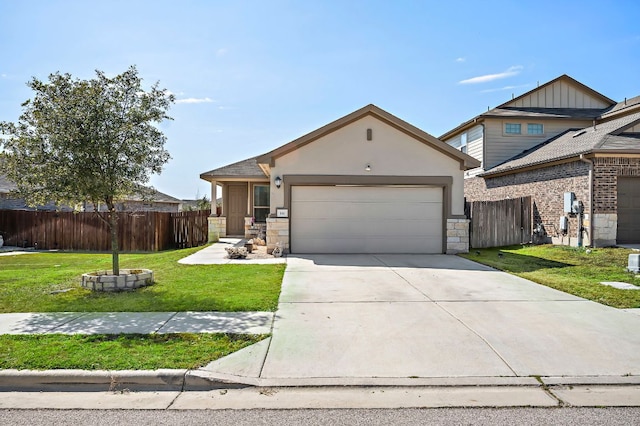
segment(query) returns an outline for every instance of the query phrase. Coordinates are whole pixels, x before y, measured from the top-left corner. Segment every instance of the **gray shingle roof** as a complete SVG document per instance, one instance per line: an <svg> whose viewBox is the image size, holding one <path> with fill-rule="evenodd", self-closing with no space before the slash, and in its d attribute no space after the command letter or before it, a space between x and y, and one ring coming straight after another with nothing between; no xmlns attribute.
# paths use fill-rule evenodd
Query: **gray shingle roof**
<svg viewBox="0 0 640 426"><path fill-rule="evenodd" d="M512 171L523 168L538 165L569 158L595 151L623 152L636 151L640 154L640 133L623 133L624 129L640 122L640 111L611 121L598 124L595 129L591 127L580 129L571 129L520 154L480 175L485 177Z"/></svg>
<svg viewBox="0 0 640 426"><path fill-rule="evenodd" d="M483 117L520 117L543 118L580 119L593 119L601 115L606 109L567 108L545 108L523 107L503 107L501 108L496 108L479 115Z"/></svg>
<svg viewBox="0 0 640 426"><path fill-rule="evenodd" d="M240 178L263 178L267 179L267 177L262 169L258 165L256 156L248 159L244 160L228 165L203 173L199 176L203 179L208 180L215 177Z"/></svg>
<svg viewBox="0 0 640 426"><path fill-rule="evenodd" d="M156 190L151 190L147 187L143 188L143 192L145 192L145 197L138 194L130 196L127 201L140 201L147 200L156 202L173 203L177 204L183 202L176 198L169 195ZM8 193L13 190L18 189L14 182L8 179L4 174L0 173L0 193Z"/></svg>
<svg viewBox="0 0 640 426"><path fill-rule="evenodd" d="M608 117L616 115L621 112L632 108L640 106L640 96L634 97L618 103L603 113L601 117L604 119L608 118Z"/></svg>
<svg viewBox="0 0 640 426"><path fill-rule="evenodd" d="M0 193L7 193L18 188L16 186L12 181L8 180L6 176L0 173Z"/></svg>

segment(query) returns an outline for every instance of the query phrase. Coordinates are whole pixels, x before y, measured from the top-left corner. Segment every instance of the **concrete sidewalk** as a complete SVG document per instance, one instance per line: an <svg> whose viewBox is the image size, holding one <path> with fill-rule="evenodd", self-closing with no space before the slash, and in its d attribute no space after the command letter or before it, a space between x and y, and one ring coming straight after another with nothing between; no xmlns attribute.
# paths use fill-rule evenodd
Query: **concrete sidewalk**
<svg viewBox="0 0 640 426"><path fill-rule="evenodd" d="M239 247L244 245L245 239L239 238L221 238L218 242L211 245L191 255L179 260L177 263L194 265L201 264L211 265L212 264L277 264L286 263L286 257L275 258L270 256L265 258L251 259L228 259L225 249L229 247Z"/></svg>
<svg viewBox="0 0 640 426"><path fill-rule="evenodd" d="M0 314L0 334L111 334L132 333L137 334L198 333L270 334L274 317L274 312L102 312L77 313L71 312L58 312L56 313L10 313Z"/></svg>

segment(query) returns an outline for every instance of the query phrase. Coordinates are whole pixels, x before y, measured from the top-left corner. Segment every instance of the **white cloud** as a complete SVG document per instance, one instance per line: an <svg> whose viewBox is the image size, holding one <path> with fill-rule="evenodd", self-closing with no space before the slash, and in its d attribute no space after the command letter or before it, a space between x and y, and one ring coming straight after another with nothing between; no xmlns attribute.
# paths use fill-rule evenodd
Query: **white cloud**
<svg viewBox="0 0 640 426"><path fill-rule="evenodd" d="M462 57L458 57L455 61L461 63L466 61L466 58Z"/></svg>
<svg viewBox="0 0 640 426"><path fill-rule="evenodd" d="M510 67L505 71L500 73L483 75L459 81L459 84L476 84L490 82L496 80L514 76L520 73L523 67L519 65Z"/></svg>
<svg viewBox="0 0 640 426"><path fill-rule="evenodd" d="M215 101L208 97L204 97L206 98L188 98L180 99L176 100L176 103L179 104L185 103L186 104L208 103L211 103Z"/></svg>
<svg viewBox="0 0 640 426"><path fill-rule="evenodd" d="M525 84L521 85L517 85L505 86L501 88L487 89L480 91L480 93L487 93L501 91L511 90L515 89L524 88L530 86L529 84Z"/></svg>

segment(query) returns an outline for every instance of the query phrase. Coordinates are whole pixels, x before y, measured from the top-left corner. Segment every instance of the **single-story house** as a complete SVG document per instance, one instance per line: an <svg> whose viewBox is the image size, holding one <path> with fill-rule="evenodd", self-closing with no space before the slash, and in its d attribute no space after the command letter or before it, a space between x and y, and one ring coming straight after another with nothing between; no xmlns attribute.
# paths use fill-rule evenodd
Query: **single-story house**
<svg viewBox="0 0 640 426"><path fill-rule="evenodd" d="M267 153L202 173L200 177L212 184L212 199L216 197L217 187L222 186L222 210L220 215L213 214L209 219L209 241L225 236L249 237L264 232L269 252L279 245L285 252L300 253L455 253L468 251L468 221L464 215L463 179L465 170L479 167L479 161L374 105L369 105Z"/></svg>
<svg viewBox="0 0 640 426"><path fill-rule="evenodd" d="M148 211L171 212L177 212L181 210L182 202L181 200L156 190L147 188L145 196L133 195L122 201L117 203L116 207L118 211ZM7 178L4 174L0 173L0 210L29 210L52 211L72 211L76 210L89 212L94 210L93 203L85 202L75 207L64 205L57 206L54 202L50 202L45 205L36 208L28 206L24 199L16 197L12 191L18 190L16 184ZM105 211L104 205L99 206L100 211Z"/></svg>

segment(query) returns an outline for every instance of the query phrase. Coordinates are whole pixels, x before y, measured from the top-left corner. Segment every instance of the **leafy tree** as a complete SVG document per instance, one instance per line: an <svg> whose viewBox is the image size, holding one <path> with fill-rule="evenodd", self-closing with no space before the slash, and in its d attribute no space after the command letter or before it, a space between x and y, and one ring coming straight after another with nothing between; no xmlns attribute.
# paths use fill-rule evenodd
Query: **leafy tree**
<svg viewBox="0 0 640 426"><path fill-rule="evenodd" d="M197 193L194 205L188 205L184 207L184 211L191 211L210 210L211 208L211 203L207 196L205 195L201 197Z"/></svg>
<svg viewBox="0 0 640 426"><path fill-rule="evenodd" d="M144 90L136 68L133 66L121 74L109 79L102 71L96 71L96 77L89 80L74 79L70 74L51 74L47 83L34 78L26 84L35 92L34 98L22 103L23 111L17 123L0 122L0 130L9 137L0 140L0 146L4 151L6 175L18 186L17 193L32 206L42 205L50 201L60 204L75 205L85 202L93 202L97 214L106 222L110 231L114 274L119 274L118 247L118 227L116 203L127 196L140 193L152 174L161 172L163 166L171 157L164 147L166 138L156 125L169 117L166 112L174 101L173 95L154 84L148 92ZM100 203L106 207L106 211L98 212Z"/></svg>

